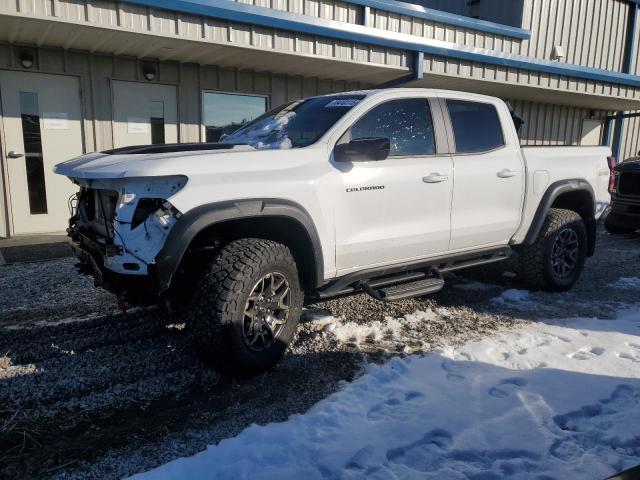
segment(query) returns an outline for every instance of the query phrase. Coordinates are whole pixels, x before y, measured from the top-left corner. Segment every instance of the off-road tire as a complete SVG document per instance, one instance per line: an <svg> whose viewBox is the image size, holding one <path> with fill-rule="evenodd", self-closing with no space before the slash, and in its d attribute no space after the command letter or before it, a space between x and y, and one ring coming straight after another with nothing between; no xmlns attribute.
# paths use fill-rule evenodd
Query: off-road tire
<svg viewBox="0 0 640 480"><path fill-rule="evenodd" d="M637 229L634 227L624 225L624 220L614 213L610 213L604 220L604 226L606 231L612 234L628 234L632 233Z"/></svg>
<svg viewBox="0 0 640 480"><path fill-rule="evenodd" d="M187 327L191 333L196 351L203 360L218 370L237 377L251 376L271 368L282 357L294 334L301 315L304 296L300 285L296 263L289 249L284 245L268 240L245 238L228 243L214 256L198 280L187 321ZM255 283L272 271L281 272L288 281L290 289L290 304L289 315L277 338L268 349L258 352L252 350L246 345L243 334L244 310Z"/></svg>
<svg viewBox="0 0 640 480"><path fill-rule="evenodd" d="M579 214L570 210L552 208L549 212L535 242L531 246L521 245L516 249L519 256L517 266L517 274L519 279L529 288L533 290L543 290L551 292L565 291L572 287L579 278L585 263L587 251L587 242L586 229L583 221ZM578 241L578 250L575 266L566 277L561 277L554 270L552 260L552 253L554 245L560 234L567 229L574 231Z"/></svg>

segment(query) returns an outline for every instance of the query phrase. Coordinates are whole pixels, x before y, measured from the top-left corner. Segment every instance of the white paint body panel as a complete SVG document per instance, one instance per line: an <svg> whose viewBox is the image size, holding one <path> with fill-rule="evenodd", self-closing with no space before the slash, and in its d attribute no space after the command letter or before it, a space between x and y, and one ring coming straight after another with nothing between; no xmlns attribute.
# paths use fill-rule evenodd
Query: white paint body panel
<svg viewBox="0 0 640 480"><path fill-rule="evenodd" d="M367 96L340 120L314 145L300 149L260 150L241 146L226 150L137 155L90 154L58 165L55 171L89 187L95 182L122 187L145 178L181 175L189 178L185 187L167 199L182 213L204 204L255 198L274 198L294 202L306 211L315 225L323 252L325 280L356 270L404 262L446 253L474 250L490 245L504 245L522 242L545 190L534 186L534 172L543 171L536 178L548 179L548 184L564 179L580 179L588 181L596 194L599 211L608 203L608 176L602 175L610 149L597 147L520 148L506 105L497 98L437 90L409 89L366 91ZM494 104L499 111L507 146L497 151L464 159L449 155L353 164L337 164L332 157L333 147L345 130L362 114L383 101L399 98L415 97L461 98ZM422 177L441 170L453 173L452 181L434 185L422 182ZM347 187L385 184L385 189L346 193ZM497 180L496 171L503 168L517 170L520 174L512 178ZM453 221L453 234L447 230Z"/></svg>

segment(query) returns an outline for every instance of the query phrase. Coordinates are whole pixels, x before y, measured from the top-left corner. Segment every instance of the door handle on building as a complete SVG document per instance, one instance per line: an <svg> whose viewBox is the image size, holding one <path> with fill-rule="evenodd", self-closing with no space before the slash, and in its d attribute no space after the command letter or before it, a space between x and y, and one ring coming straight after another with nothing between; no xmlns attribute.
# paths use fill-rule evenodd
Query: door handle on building
<svg viewBox="0 0 640 480"><path fill-rule="evenodd" d="M10 158L20 158L24 156L24 154L12 150L7 153L7 157Z"/></svg>
<svg viewBox="0 0 640 480"><path fill-rule="evenodd" d="M449 175L444 175L437 173L431 173L431 174L424 177L423 178L423 182L428 183L438 183L446 181L449 179Z"/></svg>
<svg viewBox="0 0 640 480"><path fill-rule="evenodd" d="M497 176L501 178L508 178L512 177L517 176L519 172L508 169L504 169L498 172L497 171Z"/></svg>

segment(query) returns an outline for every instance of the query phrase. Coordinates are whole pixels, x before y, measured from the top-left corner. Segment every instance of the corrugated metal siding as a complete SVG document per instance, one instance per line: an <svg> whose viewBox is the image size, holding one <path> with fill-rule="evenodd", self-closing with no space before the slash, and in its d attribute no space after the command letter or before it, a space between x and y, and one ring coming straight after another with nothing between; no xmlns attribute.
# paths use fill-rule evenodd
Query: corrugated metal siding
<svg viewBox="0 0 640 480"><path fill-rule="evenodd" d="M632 59L631 64L631 73L635 75L640 75L640 25L637 25L636 29L635 42L635 53ZM640 22L640 16L639 19Z"/></svg>
<svg viewBox="0 0 640 480"><path fill-rule="evenodd" d="M579 145L582 135L582 121L590 117L592 110L585 108L574 107L563 105L538 103L527 101L516 100L511 103L515 111L525 122L520 133L521 143L528 146ZM605 111L595 111L596 118L602 118L607 115Z"/></svg>
<svg viewBox="0 0 640 480"><path fill-rule="evenodd" d="M178 84L178 104L180 128L180 142L200 141L201 103L201 90L210 90L269 95L270 106L274 107L288 101L319 94L361 89L371 86L353 82L335 81L328 79L309 78L210 66L173 62L157 62L157 83ZM79 75L83 92L84 130L86 152L112 148L113 142L111 122L112 116L111 80L145 81L142 77L142 61L134 58L110 56L41 48L37 56L38 64L30 71ZM18 48L0 44L0 68L14 68L18 66Z"/></svg>
<svg viewBox="0 0 640 480"><path fill-rule="evenodd" d="M365 20L367 25L384 30L419 36L426 38L450 42L455 44L488 49L506 53L521 53L521 40L495 34L468 29L451 25L447 25L417 18L371 8Z"/></svg>
<svg viewBox="0 0 640 480"><path fill-rule="evenodd" d="M625 119L624 124L621 152L621 159L625 159L634 156L638 156L640 149L640 118L636 117L634 118L629 118Z"/></svg>
<svg viewBox="0 0 640 480"><path fill-rule="evenodd" d="M371 8L365 21L372 27L455 43L455 44L494 50L505 53L519 54L541 59L550 59L554 46L563 46L566 56L560 61L574 64L608 70L622 72L627 31L627 17L631 8L629 2L622 0L524 0L521 27L531 31L531 39L523 40L441 24ZM455 2L451 8L447 7L442 9L449 11L456 10ZM636 55L636 73L640 65Z"/></svg>
<svg viewBox="0 0 640 480"><path fill-rule="evenodd" d="M597 82L582 79L556 76L543 73L463 61L454 59L425 55L424 66L425 75L429 72L459 78L466 78L494 82L507 83L511 85L517 85L580 93L585 93L595 95L640 100L640 89L616 84Z"/></svg>
<svg viewBox="0 0 640 480"><path fill-rule="evenodd" d="M315 0L235 0L243 3L295 13L344 22L362 24L363 7L353 4L338 1L328 0L323 0L319 1Z"/></svg>
<svg viewBox="0 0 640 480"><path fill-rule="evenodd" d="M531 39L522 42L521 54L537 58L550 59L553 48L557 45L564 48L566 55L562 62L621 72L623 67L624 51L627 33L627 16L631 7L629 2L622 0L525 0L523 27L531 31Z"/></svg>
<svg viewBox="0 0 640 480"><path fill-rule="evenodd" d="M404 51L369 46L352 42L341 42L328 38L311 36L191 15L181 14L177 12L106 0L0 0L0 12L30 14L76 23L87 23L99 27L123 29L143 33L151 33L204 42L280 51L284 53L296 53L334 58L338 60L361 62L403 68L407 66L407 55ZM336 1L294 0L244 0L272 8L285 8L312 16L353 23L363 23L363 9L359 6ZM71 42L66 48L72 48Z"/></svg>

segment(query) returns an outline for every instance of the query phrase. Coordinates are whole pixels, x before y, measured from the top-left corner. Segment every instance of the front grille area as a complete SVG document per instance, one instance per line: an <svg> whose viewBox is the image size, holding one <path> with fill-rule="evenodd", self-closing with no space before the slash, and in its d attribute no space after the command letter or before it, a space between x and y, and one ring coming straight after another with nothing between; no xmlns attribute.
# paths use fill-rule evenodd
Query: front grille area
<svg viewBox="0 0 640 480"><path fill-rule="evenodd" d="M620 176L618 187L618 191L620 195L640 196L640 172L622 172Z"/></svg>
<svg viewBox="0 0 640 480"><path fill-rule="evenodd" d="M79 194L76 213L76 224L85 234L91 234L92 239L97 236L106 239L113 238L114 233L113 227L118 199L118 192L110 190L103 190L82 188Z"/></svg>

